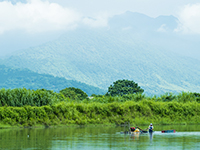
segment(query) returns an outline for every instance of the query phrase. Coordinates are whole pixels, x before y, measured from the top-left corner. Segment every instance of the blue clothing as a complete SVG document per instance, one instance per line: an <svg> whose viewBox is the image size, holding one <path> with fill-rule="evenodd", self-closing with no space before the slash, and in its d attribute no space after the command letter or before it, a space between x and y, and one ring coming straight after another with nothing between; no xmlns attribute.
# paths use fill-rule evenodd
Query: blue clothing
<svg viewBox="0 0 200 150"><path fill-rule="evenodd" d="M153 132L153 126L149 126L149 132Z"/></svg>

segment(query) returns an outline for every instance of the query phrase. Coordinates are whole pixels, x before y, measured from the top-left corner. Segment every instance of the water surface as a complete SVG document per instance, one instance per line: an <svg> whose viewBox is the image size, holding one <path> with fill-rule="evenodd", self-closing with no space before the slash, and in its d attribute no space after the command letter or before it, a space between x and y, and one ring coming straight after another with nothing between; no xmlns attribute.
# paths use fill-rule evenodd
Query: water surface
<svg viewBox="0 0 200 150"><path fill-rule="evenodd" d="M172 149L185 150L189 149L194 150L200 150L200 126L196 125L183 126L153 126L156 131L152 134L152 138L149 134L133 135L128 135L120 134L120 131L125 131L124 127L101 127L97 126L89 127L69 127L47 128L43 129L39 128L31 129L0 129L0 149L15 149L26 150L37 149L60 150L64 149L73 150L111 150L118 150L141 149L145 149L149 150L160 149L165 150ZM175 129L177 133L161 133L161 130L166 130L168 129ZM147 128L145 125L140 128Z"/></svg>

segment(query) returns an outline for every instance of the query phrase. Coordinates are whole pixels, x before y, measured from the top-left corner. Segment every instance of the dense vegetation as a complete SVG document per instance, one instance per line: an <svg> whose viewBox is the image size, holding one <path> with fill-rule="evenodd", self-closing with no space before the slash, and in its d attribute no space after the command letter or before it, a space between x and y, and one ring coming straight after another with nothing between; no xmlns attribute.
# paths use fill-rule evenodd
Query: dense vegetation
<svg viewBox="0 0 200 150"><path fill-rule="evenodd" d="M94 94L104 94L107 92L106 91L90 85L72 80L67 80L64 78L59 77L55 77L51 75L43 74L39 74L35 72L31 71L27 69L16 69L7 67L3 65L0 65L0 88L12 89L16 88L20 88L35 89L33 90L40 89L44 88L42 89L52 90L56 92L58 92L63 89L67 87L73 87L81 89L89 95Z"/></svg>
<svg viewBox="0 0 200 150"><path fill-rule="evenodd" d="M28 90L24 88L22 89L18 88L20 89L1 89L0 92L0 106L12 106L21 107L27 105L34 106L38 106L50 105L63 101L64 97L63 95L52 91L43 89L33 90Z"/></svg>
<svg viewBox="0 0 200 150"><path fill-rule="evenodd" d="M128 122L136 124L149 124L149 122L153 122L155 124L173 124L200 123L200 103L194 102L183 103L175 102L157 102L145 100L139 102L129 101L122 103L114 102L106 104L104 103L83 103L63 102L50 106L46 106L38 107L34 106L14 107L7 107L9 106L0 107L0 124L16 125L29 126L34 126L40 124L48 126L55 125L62 125L76 124L80 125L93 124L115 124L119 125Z"/></svg>
<svg viewBox="0 0 200 150"><path fill-rule="evenodd" d="M60 93L61 93L67 98L69 98L73 100L83 100L87 98L89 96L87 94L80 89L72 87L68 87L70 88L66 88L60 91Z"/></svg>
<svg viewBox="0 0 200 150"><path fill-rule="evenodd" d="M124 80L118 80L112 83L114 84L109 86L111 87L108 87L108 93L107 91L106 95L116 96L120 96L130 94L139 93L143 93L144 91L141 87L140 89L140 85L139 87L138 84L133 81L122 79Z"/></svg>
<svg viewBox="0 0 200 150"><path fill-rule="evenodd" d="M77 125L94 124L115 124L119 125L128 122L139 124L147 124L151 122L158 124L196 123L200 123L200 93L187 93L183 92L177 95L171 93L167 93L158 97L148 97L141 93L135 94L128 94L120 96L93 95L93 97L83 99L77 99L66 97L61 93L63 92L58 93L44 89L36 90L37 91L24 89L14 89L12 90L0 89L0 124L3 125L28 126L43 125L49 126L54 125L79 124Z"/></svg>

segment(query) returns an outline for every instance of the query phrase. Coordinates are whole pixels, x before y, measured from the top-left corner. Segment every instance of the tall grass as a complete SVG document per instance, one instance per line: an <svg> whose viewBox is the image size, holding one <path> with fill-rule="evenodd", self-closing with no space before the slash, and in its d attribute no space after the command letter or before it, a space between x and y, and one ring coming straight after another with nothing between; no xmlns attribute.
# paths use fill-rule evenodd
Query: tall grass
<svg viewBox="0 0 200 150"><path fill-rule="evenodd" d="M14 89L0 89L0 106L5 106L5 105L9 106L13 106L20 107L27 105L34 106L38 106L51 105L55 103L57 103L61 101L66 100L64 96L62 94L53 92L53 91L42 89L35 90L31 90L23 88L18 88Z"/></svg>
<svg viewBox="0 0 200 150"><path fill-rule="evenodd" d="M121 102L131 101L138 102L144 100L146 100L158 102L179 102L183 103L190 102L200 102L200 95L199 93L183 92L182 93L176 94L176 95L172 93L165 93L165 94L158 97L158 96L149 97L144 94L139 94L141 93L135 94L131 94L120 96L110 97L112 96L95 96L90 99L86 99L82 102L86 103L95 102L104 103Z"/></svg>
<svg viewBox="0 0 200 150"><path fill-rule="evenodd" d="M76 103L91 103L95 102L100 103L110 103L117 102L121 103L129 101L137 102L145 100L159 102L179 102L183 103L190 102L200 102L200 94L198 93L184 92L180 93L177 95L171 93L167 93L158 97L157 96L149 97L144 94L131 94L120 96L114 96L116 97L101 95L93 95L93 97L87 98L83 100L81 99L73 99L67 98L61 93L57 93L49 90L41 89L35 90L31 90L23 88L19 88L15 89L0 89L0 106L5 106L5 105L9 106L13 106L20 107L27 105L34 106L38 106L51 105L64 101Z"/></svg>
<svg viewBox="0 0 200 150"><path fill-rule="evenodd" d="M47 126L64 124L62 125L76 124L80 125L95 124L114 124L119 125L124 123L129 122L133 124L149 124L151 121L155 124L171 124L200 123L200 104L196 102L178 103L180 102L159 102L144 100L137 102L129 101L122 103L115 102L109 103L99 103L95 102L86 104L84 103L78 103L62 102L49 106L36 107L36 106L13 107L9 106L0 107L0 124L20 125L27 126L34 126L38 124Z"/></svg>
<svg viewBox="0 0 200 150"><path fill-rule="evenodd" d="M167 93L158 97L157 96L149 97L143 94L133 94L113 97L104 95L98 96L93 95L93 97L82 100L75 100L64 97L61 93L57 93L43 89L37 90L28 90L24 88L22 89L0 89L0 124L4 124L24 126L34 126L39 124L47 126L65 124L63 125L76 124L80 125L91 124L115 124L119 125L128 122L136 124L149 124L150 121L159 124L175 124L196 123L200 123L200 94L198 93L183 92L176 95L171 93Z"/></svg>

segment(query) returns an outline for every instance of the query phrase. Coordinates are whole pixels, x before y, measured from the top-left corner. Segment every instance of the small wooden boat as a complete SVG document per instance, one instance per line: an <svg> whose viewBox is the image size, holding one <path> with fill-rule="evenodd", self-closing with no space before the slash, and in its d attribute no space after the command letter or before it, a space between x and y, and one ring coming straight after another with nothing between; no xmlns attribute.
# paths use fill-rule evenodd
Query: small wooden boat
<svg viewBox="0 0 200 150"><path fill-rule="evenodd" d="M177 131L173 130L162 130L161 133L175 133Z"/></svg>
<svg viewBox="0 0 200 150"><path fill-rule="evenodd" d="M139 132L143 133L148 133L148 131L147 131L142 130L142 131Z"/></svg>
<svg viewBox="0 0 200 150"><path fill-rule="evenodd" d="M139 127L135 127L141 130L139 131L142 133L148 133L148 131L144 130Z"/></svg>

